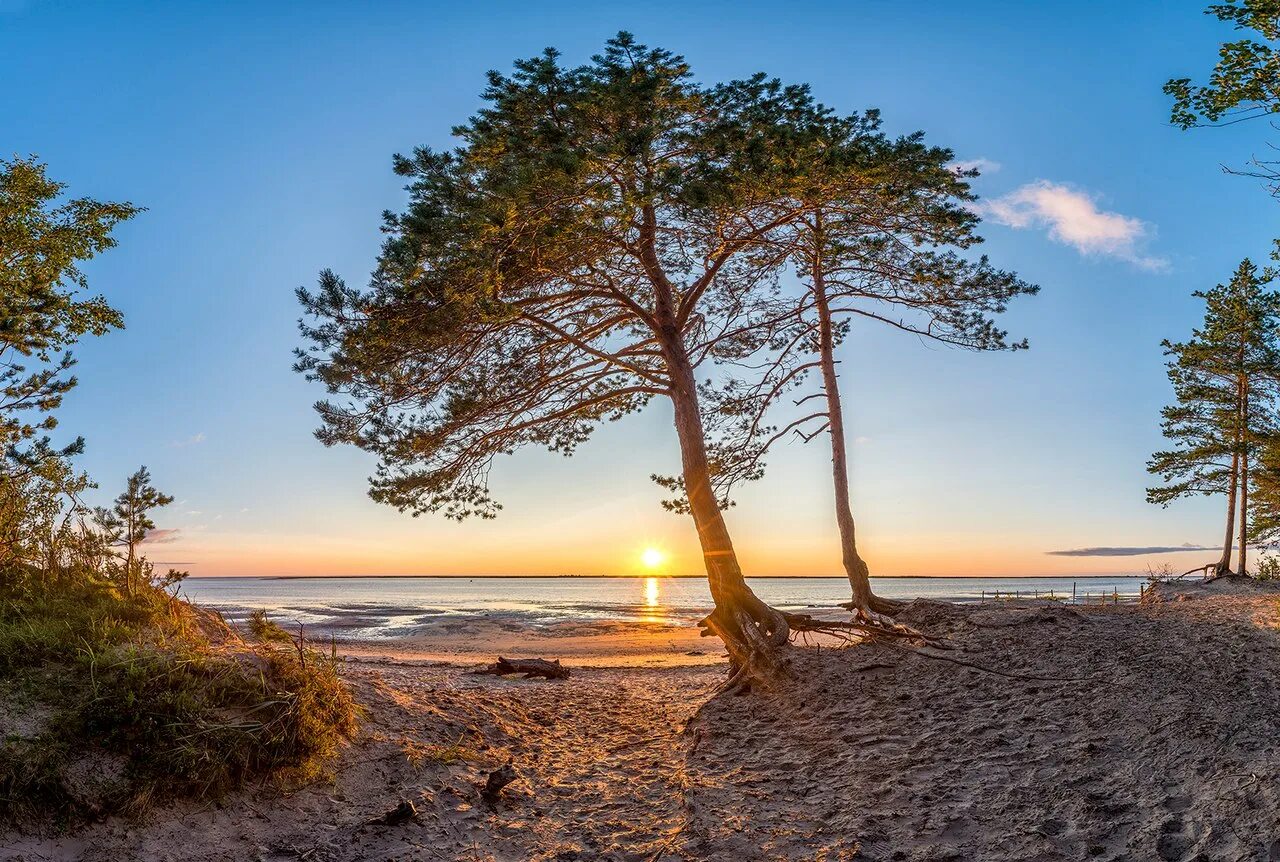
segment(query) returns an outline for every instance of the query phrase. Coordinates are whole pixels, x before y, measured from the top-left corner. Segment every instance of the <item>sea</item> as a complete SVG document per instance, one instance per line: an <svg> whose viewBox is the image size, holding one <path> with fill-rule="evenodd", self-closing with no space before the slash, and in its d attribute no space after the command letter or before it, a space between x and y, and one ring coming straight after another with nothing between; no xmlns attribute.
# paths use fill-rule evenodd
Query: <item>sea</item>
<svg viewBox="0 0 1280 862"><path fill-rule="evenodd" d="M254 610L265 610L271 618L287 626L300 624L342 639L377 640L421 634L443 623L482 619L509 626L538 628L571 622L607 621L693 625L712 607L706 579L663 577L198 577L184 581L179 594L222 613L230 622L242 622ZM1045 598L1081 602L1135 599L1146 579L1138 576L1070 577L872 577L873 589L883 597L908 600L918 598L967 602L998 598ZM762 599L781 609L820 615L839 612L839 603L849 599L849 583L842 577L748 578L749 585Z"/></svg>

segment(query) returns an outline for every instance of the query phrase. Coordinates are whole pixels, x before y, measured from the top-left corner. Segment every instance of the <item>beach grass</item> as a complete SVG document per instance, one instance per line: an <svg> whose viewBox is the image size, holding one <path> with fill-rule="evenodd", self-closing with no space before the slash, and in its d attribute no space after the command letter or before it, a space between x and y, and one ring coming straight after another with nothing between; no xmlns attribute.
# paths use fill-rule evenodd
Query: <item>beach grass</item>
<svg viewBox="0 0 1280 862"><path fill-rule="evenodd" d="M250 780L303 781L315 778L356 726L357 706L340 678L334 657L271 637L245 641L217 617L152 587L127 597L109 583L88 581L43 588L29 584L0 594L0 817L13 820L46 814L99 815L116 811L138 813L158 800L178 795L215 799Z"/></svg>

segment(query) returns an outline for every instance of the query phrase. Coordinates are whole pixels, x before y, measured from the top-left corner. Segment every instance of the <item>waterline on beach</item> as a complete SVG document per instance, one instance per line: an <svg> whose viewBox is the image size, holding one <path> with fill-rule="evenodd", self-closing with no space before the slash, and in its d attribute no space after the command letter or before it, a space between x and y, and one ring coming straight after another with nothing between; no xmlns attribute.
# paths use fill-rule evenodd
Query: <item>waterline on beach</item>
<svg viewBox="0 0 1280 862"><path fill-rule="evenodd" d="M283 624L305 626L317 635L344 640L387 640L449 629L476 622L487 622L509 629L544 629L571 623L614 623L691 626L710 609L711 601L705 580L690 578L637 577L509 577L297 578L235 577L189 579L183 586L184 595L223 614L230 622L239 622L254 610L263 609ZM1069 578L872 578L875 592L887 598L974 601L999 595L1070 597L1076 595L1135 597L1143 580L1137 577ZM840 612L839 604L848 599L848 582L839 578L749 578L754 591L776 608L818 614Z"/></svg>

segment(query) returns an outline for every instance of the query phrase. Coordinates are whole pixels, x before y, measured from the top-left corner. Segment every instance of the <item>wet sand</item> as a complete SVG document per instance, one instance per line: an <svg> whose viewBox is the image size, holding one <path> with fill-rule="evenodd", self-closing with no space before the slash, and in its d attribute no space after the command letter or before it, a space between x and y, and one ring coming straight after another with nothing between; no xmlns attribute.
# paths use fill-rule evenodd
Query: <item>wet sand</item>
<svg viewBox="0 0 1280 862"><path fill-rule="evenodd" d="M718 664L726 659L719 640L700 637L698 627L660 622L625 622L613 621L565 622L536 627L515 623L471 619L437 624L424 632L400 638L338 643L339 652L361 661L381 659L452 663L464 666L492 662L496 656L557 658L568 664L583 667L671 667Z"/></svg>

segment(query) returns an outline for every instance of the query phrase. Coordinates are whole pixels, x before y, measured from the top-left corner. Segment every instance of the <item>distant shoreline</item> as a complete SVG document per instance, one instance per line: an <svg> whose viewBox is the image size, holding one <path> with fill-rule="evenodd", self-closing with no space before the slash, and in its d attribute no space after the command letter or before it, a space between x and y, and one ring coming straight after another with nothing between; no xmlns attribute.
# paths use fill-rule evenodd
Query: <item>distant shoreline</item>
<svg viewBox="0 0 1280 862"><path fill-rule="evenodd" d="M625 574L609 575L516 575L512 574L492 575L374 575L190 575L191 579L229 579L234 578L272 580L388 579L447 579L462 580L485 579L632 579L654 577L669 579L706 579L706 574L668 575ZM962 579L1007 580L1049 579L1062 580L1112 579L1123 578L1146 579L1146 574L1115 574L1009 575L894 575L872 576L872 580L883 579ZM747 575L748 580L834 579L847 580L846 575L798 575L790 576L768 575Z"/></svg>

